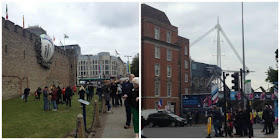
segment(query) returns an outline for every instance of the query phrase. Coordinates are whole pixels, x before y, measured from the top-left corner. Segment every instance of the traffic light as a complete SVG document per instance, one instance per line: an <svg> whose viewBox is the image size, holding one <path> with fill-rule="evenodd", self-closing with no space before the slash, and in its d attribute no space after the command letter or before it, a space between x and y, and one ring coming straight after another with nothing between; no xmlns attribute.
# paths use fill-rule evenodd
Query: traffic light
<svg viewBox="0 0 280 140"><path fill-rule="evenodd" d="M232 83L233 83L232 89L234 89L234 91L239 91L239 73L235 73L230 76L233 77Z"/></svg>

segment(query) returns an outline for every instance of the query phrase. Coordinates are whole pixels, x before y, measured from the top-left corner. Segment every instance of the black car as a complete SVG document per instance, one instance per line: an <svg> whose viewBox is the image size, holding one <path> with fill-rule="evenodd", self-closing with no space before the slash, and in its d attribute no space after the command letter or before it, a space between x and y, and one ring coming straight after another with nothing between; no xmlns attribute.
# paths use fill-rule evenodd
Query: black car
<svg viewBox="0 0 280 140"><path fill-rule="evenodd" d="M159 113L154 113L149 115L147 119L147 122L146 122L149 127L159 126L160 127L169 126L173 127L177 126L181 126L182 127L187 124L187 123L186 119L180 117L174 114L169 113L157 112Z"/></svg>

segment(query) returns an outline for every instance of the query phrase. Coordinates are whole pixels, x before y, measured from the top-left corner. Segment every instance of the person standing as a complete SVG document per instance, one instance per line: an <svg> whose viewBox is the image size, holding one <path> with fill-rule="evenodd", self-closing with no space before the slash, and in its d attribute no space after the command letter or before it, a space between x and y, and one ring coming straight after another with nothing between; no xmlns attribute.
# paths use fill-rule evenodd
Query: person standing
<svg viewBox="0 0 280 140"><path fill-rule="evenodd" d="M100 84L99 84L96 91L98 95L99 99L99 101L102 101L102 88Z"/></svg>
<svg viewBox="0 0 280 140"><path fill-rule="evenodd" d="M104 98L106 102L106 104L108 108L107 112L110 113L111 113L110 97L110 90L111 92L110 86L110 82L108 81L106 81L104 87L103 85L102 89L104 96Z"/></svg>
<svg viewBox="0 0 280 140"><path fill-rule="evenodd" d="M89 100L91 101L94 96L94 88L91 84L89 87L89 92L90 96Z"/></svg>
<svg viewBox="0 0 280 140"><path fill-rule="evenodd" d="M40 100L40 96L42 92L42 90L39 86L37 90L38 99Z"/></svg>
<svg viewBox="0 0 280 140"><path fill-rule="evenodd" d="M44 111L47 111L48 109L48 88L47 85L43 91L44 107Z"/></svg>
<svg viewBox="0 0 280 140"><path fill-rule="evenodd" d="M192 116L191 112L188 112L187 115L187 123L191 125L190 126L192 125Z"/></svg>
<svg viewBox="0 0 280 140"><path fill-rule="evenodd" d="M130 74L129 78L130 80L129 82L129 80L126 79L122 86L123 89L122 89L124 101L124 103L126 110L126 125L123 127L126 129L130 128L131 118L131 111L129 102L126 99L130 93L131 93L133 88L133 84L130 82L135 76L132 74Z"/></svg>
<svg viewBox="0 0 280 140"><path fill-rule="evenodd" d="M195 124L198 124L199 120L199 113L200 112L196 111L195 116Z"/></svg>
<svg viewBox="0 0 280 140"><path fill-rule="evenodd" d="M56 105L57 99L57 91L55 85L53 85L53 88L51 93L52 97L51 99L52 101L53 107L52 111L57 111L57 103Z"/></svg>
<svg viewBox="0 0 280 140"><path fill-rule="evenodd" d="M139 136L139 78L135 77L137 78L133 78L132 83L133 81L133 87L134 87L132 92L129 95L128 93L127 101L128 99L130 106L131 104L131 110L133 117L133 124L134 128L135 138L138 138Z"/></svg>
<svg viewBox="0 0 280 140"><path fill-rule="evenodd" d="M90 95L89 88L91 87L87 86L88 87L84 86L87 88L83 90L86 92L87 98L88 103L90 100Z"/></svg>
<svg viewBox="0 0 280 140"><path fill-rule="evenodd" d="M30 89L29 88L25 88L24 93L25 98L25 102L27 102L27 99L30 92Z"/></svg>
<svg viewBox="0 0 280 140"><path fill-rule="evenodd" d="M79 100L80 99L84 100L85 99L85 95L86 91L83 86L81 86L79 92L78 91L79 96ZM83 107L83 103L81 103L81 107Z"/></svg>
<svg viewBox="0 0 280 140"><path fill-rule="evenodd" d="M65 90L66 90L64 86L62 90L63 98L62 104L66 103L66 101Z"/></svg>
<svg viewBox="0 0 280 140"><path fill-rule="evenodd" d="M117 93L117 85L113 80L111 86L111 90L112 104L115 108L116 107L118 106Z"/></svg>
<svg viewBox="0 0 280 140"><path fill-rule="evenodd" d="M213 104L212 109L212 118L215 131L215 137L216 137L220 136L218 134L218 130L219 122L220 118L219 113L215 104L214 106Z"/></svg>
<svg viewBox="0 0 280 140"><path fill-rule="evenodd" d="M72 92L71 85L69 85L65 90L66 104L66 108L69 104L70 109L71 107Z"/></svg>
<svg viewBox="0 0 280 140"><path fill-rule="evenodd" d="M120 83L118 81L117 86L117 101L118 105L122 106L122 87Z"/></svg>
<svg viewBox="0 0 280 140"><path fill-rule="evenodd" d="M57 92L57 104L61 103L62 102L61 98L62 94L62 91L60 87L58 85Z"/></svg>
<svg viewBox="0 0 280 140"><path fill-rule="evenodd" d="M265 135L270 134L269 130L268 126L269 128L269 121L270 123L269 116L269 112L268 105L265 105L265 107L263 113L263 117L262 117L264 120L265 126L264 124Z"/></svg>

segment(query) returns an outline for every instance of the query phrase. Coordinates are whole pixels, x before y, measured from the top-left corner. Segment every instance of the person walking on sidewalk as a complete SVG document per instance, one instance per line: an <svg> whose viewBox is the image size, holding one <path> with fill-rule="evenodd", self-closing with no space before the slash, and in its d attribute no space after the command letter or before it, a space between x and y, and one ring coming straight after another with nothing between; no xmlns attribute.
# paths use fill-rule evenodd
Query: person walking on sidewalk
<svg viewBox="0 0 280 140"><path fill-rule="evenodd" d="M110 113L111 113L110 97L110 90L111 92L110 85L110 81L106 81L105 85L102 87L103 95L104 93L104 98L106 102L106 104L108 108L107 112Z"/></svg>
<svg viewBox="0 0 280 140"><path fill-rule="evenodd" d="M133 85L129 80L125 79L127 80L123 83L122 88L124 89L122 89L124 101L124 103L126 110L126 125L123 127L126 129L130 128L131 118L131 111L129 102L125 99L129 96L126 96L131 93L133 88ZM134 77L133 73L132 75L131 73L129 78L132 82L132 80Z"/></svg>
<svg viewBox="0 0 280 140"><path fill-rule="evenodd" d="M128 95L127 99L129 102L131 106L131 111L133 115L133 123L135 135L136 138L140 137L139 136L139 78L135 77L137 78L133 78L132 83L133 81L133 87L134 85L133 91L129 94Z"/></svg>
<svg viewBox="0 0 280 140"><path fill-rule="evenodd" d="M122 106L122 87L120 83L118 81L117 84L117 102L119 106Z"/></svg>

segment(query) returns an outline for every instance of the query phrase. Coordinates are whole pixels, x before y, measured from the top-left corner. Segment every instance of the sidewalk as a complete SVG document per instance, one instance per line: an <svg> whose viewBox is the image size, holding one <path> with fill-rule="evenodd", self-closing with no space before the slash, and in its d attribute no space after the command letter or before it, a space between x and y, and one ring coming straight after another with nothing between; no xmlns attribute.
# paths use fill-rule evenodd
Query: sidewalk
<svg viewBox="0 0 280 140"><path fill-rule="evenodd" d="M124 129L124 127L126 120L126 114L124 104L123 106L117 107L113 107L112 109L112 113L108 113L107 119L104 125L105 125L105 127L102 134L102 138L134 138L135 136L133 128L133 124L131 121L131 128L127 129Z"/></svg>

